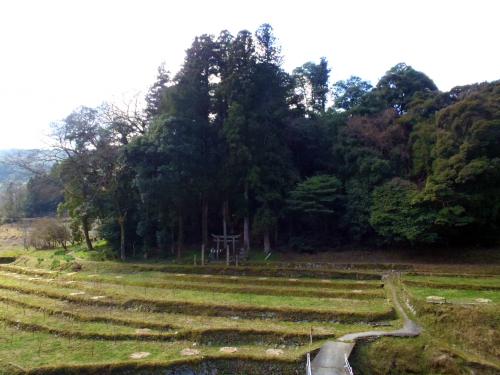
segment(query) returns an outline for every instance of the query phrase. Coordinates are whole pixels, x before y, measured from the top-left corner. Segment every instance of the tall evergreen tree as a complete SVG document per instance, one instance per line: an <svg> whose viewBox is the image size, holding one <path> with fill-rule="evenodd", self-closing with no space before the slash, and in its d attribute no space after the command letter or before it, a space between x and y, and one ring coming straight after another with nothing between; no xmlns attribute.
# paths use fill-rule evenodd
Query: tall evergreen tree
<svg viewBox="0 0 500 375"><path fill-rule="evenodd" d="M170 76L168 70L167 72L164 63L158 67L158 72L156 81L153 84L146 95L145 102L146 100L146 107L145 111L148 121L155 117L162 113L165 99L166 91L167 87L170 82Z"/></svg>
<svg viewBox="0 0 500 375"><path fill-rule="evenodd" d="M293 78L294 76L296 90L299 97L299 102L304 108L307 113L321 113L325 111L328 98L329 89L328 84L330 71L326 58L322 57L319 63L308 62L293 71Z"/></svg>

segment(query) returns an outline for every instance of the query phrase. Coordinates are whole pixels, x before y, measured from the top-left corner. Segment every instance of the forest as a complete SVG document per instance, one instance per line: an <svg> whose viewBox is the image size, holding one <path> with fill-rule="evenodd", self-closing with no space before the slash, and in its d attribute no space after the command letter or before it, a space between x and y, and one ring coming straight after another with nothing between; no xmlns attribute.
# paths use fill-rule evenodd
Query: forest
<svg viewBox="0 0 500 375"><path fill-rule="evenodd" d="M447 92L440 91L430 77L402 62L395 65L374 85L356 76L331 84L328 60L306 62L289 73L282 68L284 58L271 26L265 23L253 33L243 30L234 35L228 32L196 37L187 51L182 68L174 75L161 66L147 94L144 107L132 105L124 109L108 103L96 108L81 107L53 125L54 155L58 156L49 171L35 174L26 185L21 204L12 197L20 195L13 184L4 186L4 217L41 216L56 212L71 217L71 231L92 249L89 231L98 222L101 236L109 241L121 259L137 256L181 256L185 247L211 243L210 234L241 234L243 248L278 249L306 251L354 244L409 247L422 246L448 247L497 244L500 234L500 81L456 87Z"/></svg>

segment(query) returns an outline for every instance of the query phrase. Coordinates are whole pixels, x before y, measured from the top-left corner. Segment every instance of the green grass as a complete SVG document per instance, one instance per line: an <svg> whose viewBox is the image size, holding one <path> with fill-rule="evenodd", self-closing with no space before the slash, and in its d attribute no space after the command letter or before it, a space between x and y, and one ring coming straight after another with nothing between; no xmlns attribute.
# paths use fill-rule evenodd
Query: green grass
<svg viewBox="0 0 500 375"><path fill-rule="evenodd" d="M213 277L207 282L207 277L188 277L179 274L166 277L146 275L142 273L123 276L118 274L106 275L92 275L91 280L102 283L162 289L180 289L200 291L231 293L240 293L300 297L369 299L374 298L385 298L384 290L379 287L379 283L331 282L327 279L322 282L311 282L301 283L298 279L279 280L257 279ZM89 274L79 273L75 275L62 275L64 279L89 281Z"/></svg>
<svg viewBox="0 0 500 375"><path fill-rule="evenodd" d="M32 272L36 275L50 276L50 279L44 278L37 279L20 274L0 270L0 279L12 284L14 276L18 282L38 285L42 283L56 285L60 288L71 288L73 293L80 290L116 296L125 296L132 298L144 299L160 301L165 300L188 300L193 302L210 303L215 301L220 304L226 305L231 303L249 305L261 305L273 307L310 308L317 310L334 308L340 304L354 306L361 311L376 310L386 304L382 301L364 301L355 299L357 293L352 293L348 301L342 298L320 298L271 295L258 295L250 293L230 293L218 292L217 282L211 291L184 290L174 287L181 283L173 284L167 288L145 287L127 284L128 276L118 279L114 277L103 277L93 274L70 275L69 280L77 276L79 281L69 284L62 280L55 278L59 275L53 271L39 270ZM25 272L27 270L16 267L5 267L7 269ZM114 282L99 282L99 279L109 280ZM375 296L380 297L381 290L375 292ZM329 287L330 282L321 284ZM196 284L189 286L196 290ZM155 285L154 280L150 280L151 285ZM205 285L209 279L205 277ZM67 273L63 278L68 279Z"/></svg>
<svg viewBox="0 0 500 375"><path fill-rule="evenodd" d="M0 361L4 363L12 363L25 369L31 369L44 366L59 366L131 363L142 364L153 363L166 365L183 360L189 363L193 358L181 356L180 351L185 348L195 348L201 351L198 359L202 356L206 358L269 358L265 351L270 346L255 346L247 345L238 347L238 352L233 354L224 354L220 352L220 346L203 346L199 345L193 346L193 341L159 342L151 342L130 340L113 342L100 340L78 339L69 340L40 332L35 334L21 331L11 327L0 328L0 340L1 344ZM308 346L301 347L293 346L283 348L284 353L279 360L298 361L310 347ZM130 359L130 355L135 352L148 352L152 354L146 358L134 361ZM322 342L316 342L313 347L318 347Z"/></svg>
<svg viewBox="0 0 500 375"><path fill-rule="evenodd" d="M10 247L7 249L0 249L0 257L5 257L9 258L11 257L15 258L26 254L27 252L24 248L20 247Z"/></svg>
<svg viewBox="0 0 500 375"><path fill-rule="evenodd" d="M270 320L233 318L209 317L201 315L173 314L122 309L116 308L111 309L103 306L95 306L71 304L61 300L0 289L0 300L18 307L24 306L30 309L45 311L49 314L59 316L66 316L76 321L92 321L111 322L115 324L127 325L136 328L168 329L177 331L187 329L198 331L234 330L240 333L272 332L277 335L288 335L307 336L312 328L315 335L341 335L347 332L368 330L373 328L366 324L348 324L321 322L297 322L275 321L270 324ZM400 321L393 321L393 326L399 326Z"/></svg>
<svg viewBox="0 0 500 375"><path fill-rule="evenodd" d="M500 291L478 290L450 289L422 287L408 287L409 291L418 299L425 300L427 296L435 296L444 297L448 302L455 303L472 303L476 302L475 299L479 298L490 299L494 303L500 303Z"/></svg>
<svg viewBox="0 0 500 375"><path fill-rule="evenodd" d="M3 302L0 302L0 320L15 326L23 326L26 330L50 332L59 336L78 337L85 337L103 339L119 339L136 337L138 339L151 337L150 338L160 339L172 337L173 332L167 333L156 329L152 329L149 335L141 335L136 332L136 328L125 325L95 322L80 322L76 325L74 320L68 317L58 317L46 314L42 311L28 308L24 308Z"/></svg>
<svg viewBox="0 0 500 375"><path fill-rule="evenodd" d="M377 280L367 280L359 281L340 279L323 279L323 280L303 278L297 279L274 277L270 278L246 276L221 276L208 274L194 275L179 273L165 273L151 271L147 272L135 272L131 274L127 274L126 279L132 281L144 282L153 279L158 280L174 281L182 280L206 284L207 282L212 283L245 284L279 286L291 286L295 287L299 286L308 287L333 288L337 287L342 288L348 287L357 288L374 288L379 287L383 284ZM118 275L125 276L122 272L116 272L114 273L108 273L98 276L110 279ZM86 273L91 273L89 269Z"/></svg>
<svg viewBox="0 0 500 375"><path fill-rule="evenodd" d="M265 265L254 259L252 266L228 267L221 265L199 266L172 264L114 262L103 259L107 244L102 243L94 254L75 247L68 252L55 250L26 253L12 265L0 265L0 325L0 368L10 375L16 370L8 362L37 373L79 373L84 370L95 374L106 373L112 368L119 372L155 371L184 363L195 369L211 363L223 374L268 373L290 374L303 371L304 355L308 350L318 348L324 341L349 333L374 330L368 321L390 323L390 329L384 326L375 329L387 330L399 327L402 321L395 319L390 299L386 299L379 273L352 270L295 268L285 263ZM494 290L499 276L478 278L469 277L408 275L403 277L403 285L417 311L417 319L424 327L424 335L416 339L385 338L374 343L360 346L353 360L359 367L357 373L388 374L451 374L466 373L468 360L496 366L498 321L498 293ZM443 296L453 303L438 306L424 301L428 295ZM192 357L181 356L180 351L185 348L197 348L202 354ZM457 367L437 363L443 354L452 356ZM150 357L132 361L129 354L140 351L151 352ZM282 348L283 356L271 357L264 352L269 348ZM224 354L219 351L221 346L238 346L238 353ZM477 298L489 298L495 302L483 305L467 304ZM151 328L148 337L135 333L138 328ZM314 343L310 349L308 342L312 327ZM93 301L91 296L107 296ZM70 295L77 292L86 292L80 295Z"/></svg>
<svg viewBox="0 0 500 375"><path fill-rule="evenodd" d="M438 277L432 277L432 281L436 283L439 281L445 285L451 281L461 280L462 285L473 285L476 289L459 289L433 288L409 285L405 277L403 292L416 309L418 322L423 325L427 335L428 346L433 347L436 353L435 358L428 358L431 363L438 358L446 358L446 361L438 360L451 366L459 366L461 370L449 373L471 373L470 365L474 371L482 371L477 373L492 374L500 372L500 343L498 333L500 329L500 308L498 304L500 300L500 290L481 290L482 285L481 281L485 281L485 288L490 282L491 278L465 278L456 276ZM444 304L434 304L426 302L426 297L430 295L445 297L448 303ZM488 298L494 302L488 303L478 303L475 298Z"/></svg>
<svg viewBox="0 0 500 375"><path fill-rule="evenodd" d="M72 246L68 247L68 252L74 256L79 259L84 259L90 261L100 261L113 260L117 258L116 253L108 244L105 240L101 240L93 243L93 250L91 251L88 250L85 244L79 244Z"/></svg>
<svg viewBox="0 0 500 375"><path fill-rule="evenodd" d="M364 265L331 265L314 269L305 263L288 263L275 253L268 263L260 253L254 253L249 261L237 268L214 263L203 267L191 265L197 250L187 252L179 265L174 259L127 262L115 262L107 244L101 242L89 253L82 244L71 247L67 252L60 249L41 251L10 250L12 255L19 257L15 264L0 266L0 325L0 373L13 374L15 369L6 364L10 362L37 373L62 373L81 373L81 365L94 374L106 373L111 367L137 373L135 366L150 366L155 369L187 363L194 368L202 361L216 361L221 373L271 373L290 374L303 371L304 355L309 349L308 341L311 327L315 336L313 348L318 348L324 339L374 329L368 322L393 319L391 302L386 299L379 273L396 267L390 264ZM356 373L385 374L449 374L470 373L469 362L498 366L499 296L500 279L495 265L448 267L431 265L398 267L414 273L403 277L412 304L417 308L417 319L424 327L424 334L416 339L385 338L370 344L359 346L354 358ZM437 306L424 301L428 295L444 296L451 303ZM201 355L193 357L180 356L181 349L194 347L201 350ZM276 358L267 357L265 349L281 347L285 354ZM141 360L130 360L130 354L138 351L151 352L150 356ZM230 355L219 352L220 346L238 346L239 352ZM489 277L458 277L456 273L493 274ZM147 339L135 333L138 328L152 329ZM489 298L492 304L470 305L477 298ZM379 327L384 330L400 327L400 320L390 320L391 328ZM261 366L264 362L274 366L274 372ZM103 300L91 300L96 295L106 295ZM69 295L84 290L84 295Z"/></svg>
<svg viewBox="0 0 500 375"><path fill-rule="evenodd" d="M347 323L327 322L340 314L357 315L358 319L369 320L375 315L392 317L392 308L384 296L380 281L368 282L303 279L291 281L286 278L257 277L237 278L226 276L182 275L148 272L138 274L114 273L110 274L99 268L96 277L85 271L67 275L68 271L43 269L50 261L66 254L55 252L46 252L40 255L47 258L35 268L3 266L0 273L0 319L6 324L0 335L0 363L12 363L25 369L37 369L64 366L90 366L96 374L103 370L102 366L143 366L166 367L185 362L195 365L199 360L222 361L217 366L225 366L237 359L239 369L245 363L260 363L251 373L261 373L263 363L280 368L302 368L304 352L318 347L325 338L374 329L371 325L363 323ZM348 288L355 288L371 299L312 297L307 295L317 293L352 294ZM180 350L194 347L202 351L200 356L182 357ZM132 352L149 351L151 356L141 360L132 361L129 357ZM285 351L280 357L270 357L264 350L278 347ZM238 347L238 353L224 354L219 351L221 345ZM148 328L152 330L148 336L136 334L136 328ZM311 328L316 340L312 348L308 344ZM103 295L107 297L94 301L90 297ZM400 321L389 322L394 326L400 326ZM84 291L80 296L70 294ZM26 263L33 265L33 258ZM287 369L284 373L295 373Z"/></svg>
<svg viewBox="0 0 500 375"><path fill-rule="evenodd" d="M389 303L382 299L372 300L337 299L329 298L316 299L303 297L285 297L230 293L213 293L179 290L152 290L155 288L146 288L87 282L80 282L76 284L64 284L52 279L31 280L26 276L18 275L14 278L1 274L0 279L0 287L17 290L31 294L40 294L69 301L74 301L83 303L116 306L146 306L151 309L191 314L196 311L209 315L230 316L239 314L249 317L267 316L280 317L287 320L323 320L327 319L346 320L370 320L392 317L393 311ZM94 301L91 296L103 295L107 298ZM82 293L86 293L81 295L71 295L71 293Z"/></svg>
<svg viewBox="0 0 500 375"><path fill-rule="evenodd" d="M170 273L150 271L137 271L127 272L127 265L119 265L111 270L107 269L103 270L99 267L93 267L89 266L85 267L85 271L80 271L76 273L72 272L70 279L86 278L90 274L95 275L95 279L105 281L115 281L117 277L120 278L120 282L128 282L132 284L138 284L142 286L146 284L161 284L167 282L173 282L183 281L207 285L216 283L229 285L286 287L321 288L322 290L333 289L368 289L381 288L383 284L380 280L356 280L328 278L323 279L305 278L273 277L239 276L223 276L211 274L200 274ZM54 275L55 273L51 270L38 267L28 267L8 264L10 265L0 265L0 269L15 272L36 275ZM71 270L63 270L60 275L68 277Z"/></svg>
<svg viewBox="0 0 500 375"><path fill-rule="evenodd" d="M38 262L38 269L4 266L0 274L0 310L5 312L0 318L7 324L0 335L0 361L31 369L47 366L128 366L137 363L154 366L167 366L180 362L197 362L200 357L188 358L179 355L182 348L193 348L194 341L204 359L230 361L233 357L242 363L250 361L281 363L285 366L300 364L306 351L311 349L307 344L311 327L315 337L321 339L374 328L369 325L360 323L300 322L285 321L272 314L282 310L293 315L298 312L303 314L320 312L331 314L339 312L369 316L375 313L385 314L391 310L379 281L369 282L303 279L292 281L286 278L240 277L168 274L161 272L146 272L138 274L108 273L99 268L96 277L82 271L76 274L45 269L50 261L66 255L62 253L45 252L37 255L48 259ZM343 293L351 297L349 288L359 289L361 294L373 298L366 300L306 296L322 293L336 295ZM181 306L175 313L149 310L163 303ZM256 310L272 319L245 318L245 309ZM139 351L151 352L150 357L133 362L129 357L131 353ZM285 351L279 358L269 357L264 350L278 346ZM238 352L234 354L222 354L219 350L222 345L238 345ZM143 335L135 335L136 327L145 327L153 329L146 342ZM213 312L202 310L204 306L227 311L224 316L210 316ZM106 295L105 299L91 300L95 295ZM322 342L315 342L312 348L317 348ZM84 290L84 295L70 295ZM140 302L134 306L130 301ZM32 259L26 264L34 264Z"/></svg>
<svg viewBox="0 0 500 375"><path fill-rule="evenodd" d="M332 268L313 268L293 267L289 265L282 266L262 265L240 265L239 267L227 266L224 263L193 266L192 264L180 264L165 262L158 264L157 260L141 262L91 261L79 258L74 262L65 262L64 257L57 258L62 263L58 269L64 269L73 267L76 265L86 271L97 273L107 272L108 273L118 272L123 273L129 273L155 271L165 273L183 273L196 275L205 274L209 274L223 276L247 276L270 277L293 278L321 278L355 280L376 280L380 281L381 274L377 271L371 270L348 270ZM24 256L19 258L16 262L17 265L31 267L54 268L52 264L53 258L57 256L55 251L46 251L38 253L36 260L33 256ZM39 259L43 261L36 261Z"/></svg>
<svg viewBox="0 0 500 375"><path fill-rule="evenodd" d="M407 275L404 278L405 283L409 285L434 287L452 289L474 289L483 290L485 289L500 290L500 277L475 277L453 276L439 276Z"/></svg>
<svg viewBox="0 0 500 375"><path fill-rule="evenodd" d="M272 252L270 256L266 259L267 255L260 249L253 248L255 249L250 249L248 258L245 261L245 263L251 262L254 263L258 263L264 265L272 265L276 262L282 260L282 255L278 252ZM195 255L198 263L200 263L201 259L201 248L184 248L180 259L177 259L176 254L166 254L165 260L168 261L179 264L185 264L189 265L194 263ZM219 258L221 262L224 262L226 254L224 253ZM209 257L208 256L208 251L205 256ZM139 259L135 259L136 262Z"/></svg>
<svg viewBox="0 0 500 375"><path fill-rule="evenodd" d="M380 282L359 282L340 280L310 280L255 278L225 277L211 277L195 276L180 274L173 274L166 276L160 273L144 273L124 275L120 274L93 274L82 272L57 273L41 269L33 269L6 265L0 266L0 270L36 276L47 276L65 280L88 281L110 284L144 287L154 290L176 289L227 293L236 293L265 295L319 298L331 298L368 299L384 298L385 294Z"/></svg>
<svg viewBox="0 0 500 375"><path fill-rule="evenodd" d="M465 353L454 347L449 347L446 342L435 338L429 333L424 333L419 337L410 339L404 338L383 338L370 343L363 343L357 346L351 355L350 360L356 374L364 375L371 374L431 374L440 375L471 374L494 375L498 374L497 365L469 353Z"/></svg>
<svg viewBox="0 0 500 375"><path fill-rule="evenodd" d="M164 282L156 281L133 281L128 278L125 280L121 279L97 277L93 277L92 280L99 283L114 285L123 285L135 287L146 287L148 290L162 293L166 290L181 290L202 291L214 293L250 294L257 295L278 296L280 297L289 296L293 298L301 297L322 299L327 298L368 299L385 298L384 290L380 289L334 289L330 290L327 288L322 289L314 288L288 288L280 286L269 286L233 285L226 283L214 283L188 282L179 280ZM81 281L85 280L85 276L76 278Z"/></svg>

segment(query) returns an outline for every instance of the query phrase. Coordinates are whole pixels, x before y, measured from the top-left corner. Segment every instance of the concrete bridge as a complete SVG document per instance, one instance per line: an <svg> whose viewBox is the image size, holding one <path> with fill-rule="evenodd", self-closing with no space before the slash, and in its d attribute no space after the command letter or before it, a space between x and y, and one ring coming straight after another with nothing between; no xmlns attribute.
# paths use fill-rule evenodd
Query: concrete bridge
<svg viewBox="0 0 500 375"><path fill-rule="evenodd" d="M391 292L394 306L397 312L402 318L404 323L402 328L394 331L370 331L348 334L341 337L336 341L328 341L320 350L314 359L311 364L312 375L350 375L345 366L346 360L351 353L358 339L369 338L376 338L384 336L403 337L411 337L418 336L422 330L414 321L410 320L398 300L395 288L391 281L390 277L385 276L387 289Z"/></svg>

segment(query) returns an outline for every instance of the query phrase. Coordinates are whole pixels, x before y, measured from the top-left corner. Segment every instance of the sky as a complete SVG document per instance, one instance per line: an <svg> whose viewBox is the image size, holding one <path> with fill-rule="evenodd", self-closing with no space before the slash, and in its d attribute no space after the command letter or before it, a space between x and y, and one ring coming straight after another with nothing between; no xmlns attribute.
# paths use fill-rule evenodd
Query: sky
<svg viewBox="0 0 500 375"><path fill-rule="evenodd" d="M328 59L331 69L331 82L357 75L375 84L389 68L400 62L404 62L425 73L444 91L458 85L500 79L500 32L498 21L500 2L493 0L324 0L295 1L291 0L200 0L1 0L0 6L0 149L48 147L49 123L63 119L80 105L96 106L105 101L123 104L135 96L142 97L155 79L158 66L163 62L172 73L177 72L194 37L204 33L217 34L225 28L234 34L243 29L254 31L261 23L271 23L282 48L285 70L290 71L308 61L318 61L323 55Z"/></svg>

